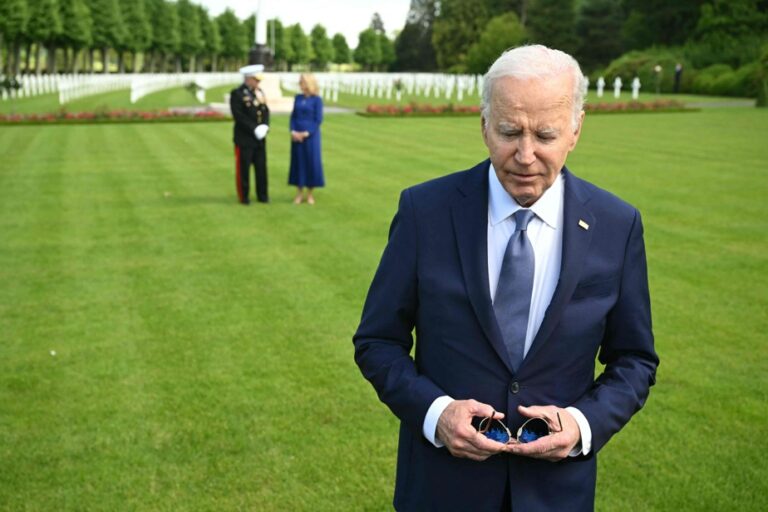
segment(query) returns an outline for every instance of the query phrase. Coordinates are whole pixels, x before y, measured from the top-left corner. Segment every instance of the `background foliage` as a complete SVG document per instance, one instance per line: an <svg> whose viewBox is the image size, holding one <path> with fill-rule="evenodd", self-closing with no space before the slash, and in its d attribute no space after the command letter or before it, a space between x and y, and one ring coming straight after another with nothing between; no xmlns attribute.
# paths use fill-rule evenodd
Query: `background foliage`
<svg viewBox="0 0 768 512"><path fill-rule="evenodd" d="M659 80L662 91L671 91L674 66L684 65L680 91L754 97L762 88L760 55L768 45L768 0L499 0L412 0L404 27L385 27L378 13L372 12L369 26L360 33L356 47L352 48L342 34L328 34L324 26L285 25L278 19L268 20L267 43L274 51L275 68L281 70L359 69L373 71L438 71L482 74L502 49L525 43L541 43L576 55L585 72L593 78L604 76L609 83L618 75L627 82L638 75L643 84L656 86L657 75L648 72L658 64L664 68ZM229 9L214 17L192 0L6 0L0 3L0 67L7 76L23 73L143 71L148 72L233 70L246 63L254 32L254 15L242 21Z"/></svg>

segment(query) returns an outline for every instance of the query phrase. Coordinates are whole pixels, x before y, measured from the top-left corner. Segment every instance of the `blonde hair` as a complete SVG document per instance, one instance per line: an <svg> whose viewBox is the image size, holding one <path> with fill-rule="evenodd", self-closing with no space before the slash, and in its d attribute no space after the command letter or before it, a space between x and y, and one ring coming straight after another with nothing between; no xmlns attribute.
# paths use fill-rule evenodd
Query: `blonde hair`
<svg viewBox="0 0 768 512"><path fill-rule="evenodd" d="M311 96L317 96L319 92L319 88L316 79L313 74L309 73L302 73L299 78L304 80L308 91Z"/></svg>

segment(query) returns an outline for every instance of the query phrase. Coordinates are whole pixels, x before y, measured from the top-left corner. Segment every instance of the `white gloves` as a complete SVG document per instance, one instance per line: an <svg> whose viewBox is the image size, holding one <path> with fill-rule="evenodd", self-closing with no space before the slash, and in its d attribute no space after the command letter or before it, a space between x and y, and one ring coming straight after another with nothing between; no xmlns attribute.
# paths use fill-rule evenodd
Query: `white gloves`
<svg viewBox="0 0 768 512"><path fill-rule="evenodd" d="M257 126L254 130L255 137L259 140L261 140L265 138L269 130L269 126L265 124L262 124Z"/></svg>

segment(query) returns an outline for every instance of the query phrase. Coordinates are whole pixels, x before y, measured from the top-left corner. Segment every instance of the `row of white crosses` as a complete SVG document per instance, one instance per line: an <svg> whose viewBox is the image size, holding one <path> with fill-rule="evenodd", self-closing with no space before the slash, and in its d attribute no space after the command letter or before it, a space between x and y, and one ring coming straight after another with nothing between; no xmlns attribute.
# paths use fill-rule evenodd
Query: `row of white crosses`
<svg viewBox="0 0 768 512"><path fill-rule="evenodd" d="M133 74L114 74L106 75L82 74L80 75L72 75L62 76L59 81L58 96L59 104L63 105L69 102L83 97L115 91L129 88L133 78Z"/></svg>
<svg viewBox="0 0 768 512"><path fill-rule="evenodd" d="M639 96L639 92L641 85L639 78L635 76L631 83L632 93L632 99L637 100ZM601 76L597 79L596 85L597 97L601 98L603 96L606 83L603 77ZM614 97L619 98L621 93L621 89L623 85L621 78L617 76L613 83Z"/></svg>
<svg viewBox="0 0 768 512"><path fill-rule="evenodd" d="M337 102L339 92L376 99L381 99L401 101L404 93L410 96L423 96L427 98L462 101L465 95L470 95L482 88L482 77L477 75L455 75L431 73L315 73L322 98ZM287 90L298 92L299 73L280 73L281 86Z"/></svg>
<svg viewBox="0 0 768 512"><path fill-rule="evenodd" d="M45 94L58 94L59 105L63 105L79 98L118 90L129 89L131 103L134 103L146 95L161 90L186 85L192 83L196 85L196 97L201 103L205 102L205 90L217 86L238 83L242 78L239 73L180 73L176 74L110 74L106 75L96 74L21 75L14 78L20 87L0 91L0 100L7 100L19 98L27 98ZM0 76L0 82L6 77Z"/></svg>
<svg viewBox="0 0 768 512"><path fill-rule="evenodd" d="M175 73L173 74L152 74L134 75L134 79L130 85L130 100L132 104L147 95L162 90L192 84L196 85L195 94L196 98L200 103L204 103L206 99L206 89L222 85L233 84L243 79L239 73Z"/></svg>
<svg viewBox="0 0 768 512"><path fill-rule="evenodd" d="M22 75L8 78L13 78L20 87L7 90L3 89L0 93L0 99L5 100L16 98L25 98L32 97L44 94L48 94L57 92L59 87L59 82L61 75ZM6 76L0 75L0 81L5 80Z"/></svg>

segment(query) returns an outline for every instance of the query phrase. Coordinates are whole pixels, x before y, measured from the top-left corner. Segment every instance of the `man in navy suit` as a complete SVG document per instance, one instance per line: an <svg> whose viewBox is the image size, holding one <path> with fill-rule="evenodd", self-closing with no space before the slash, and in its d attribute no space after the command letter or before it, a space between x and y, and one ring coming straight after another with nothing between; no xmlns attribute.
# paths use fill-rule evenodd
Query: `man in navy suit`
<svg viewBox="0 0 768 512"><path fill-rule="evenodd" d="M354 341L356 362L381 399L401 421L394 504L398 511L545 511L593 510L598 452L643 405L654 382L658 359L654 349L642 223L638 210L614 196L576 177L564 166L567 155L574 149L581 133L586 82L576 61L565 53L536 45L507 50L490 68L483 84L482 135L491 157L473 168L403 190L381 261L371 285ZM521 360L515 361L507 341L505 309L493 309L497 290L510 288L501 266L506 263L507 241L521 233L530 241L532 290L523 295L530 305L519 330ZM528 417L544 418L553 433L527 443L493 441L476 430L479 417L501 419L514 434ZM528 228L516 227L517 210L530 210ZM595 379L595 356L605 367Z"/></svg>

